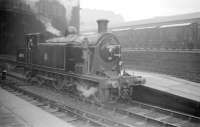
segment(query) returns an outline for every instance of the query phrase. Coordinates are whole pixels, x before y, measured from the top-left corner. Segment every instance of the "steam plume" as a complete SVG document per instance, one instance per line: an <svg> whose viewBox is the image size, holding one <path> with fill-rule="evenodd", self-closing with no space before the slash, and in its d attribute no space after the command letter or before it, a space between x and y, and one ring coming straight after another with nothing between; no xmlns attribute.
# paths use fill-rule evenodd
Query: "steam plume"
<svg viewBox="0 0 200 127"><path fill-rule="evenodd" d="M66 21L70 22L68 21L70 21L72 16L72 12L73 8L78 6L79 4L79 0L56 0L65 7L66 11Z"/></svg>
<svg viewBox="0 0 200 127"><path fill-rule="evenodd" d="M77 90L80 91L83 96L87 98L93 95L97 92L97 88L93 87L87 88L87 86L81 85L77 85Z"/></svg>
<svg viewBox="0 0 200 127"><path fill-rule="evenodd" d="M65 7L66 13L66 17L65 15L66 21L70 21L72 16L72 11L74 7L78 7L79 5L79 0L54 0L58 2ZM38 10L37 9L35 6L36 3L40 1L41 0L29 0L29 2L26 1L28 0L23 0L27 2L25 3L29 3L29 4L34 11L35 12L37 13ZM53 0L47 0L50 1L55 1Z"/></svg>
<svg viewBox="0 0 200 127"><path fill-rule="evenodd" d="M57 36L60 36L61 34L61 32L54 27L52 25L50 19L49 19L46 17L39 15L41 16L37 16L38 19L45 25L46 31L47 31Z"/></svg>
<svg viewBox="0 0 200 127"><path fill-rule="evenodd" d="M58 2L65 7L66 13L65 18L68 23L69 23L72 17L72 14L73 8L78 6L79 4L79 0L54 0ZM61 35L61 32L55 28L53 26L50 19L46 17L39 15L41 16L37 16L40 21L45 25L47 31L52 33L53 34L57 35L57 36ZM36 3L40 1L41 0L22 0L27 4L29 4L34 13L38 14L39 11L37 7L36 8ZM53 0L47 0L51 2L51 1L55 1Z"/></svg>

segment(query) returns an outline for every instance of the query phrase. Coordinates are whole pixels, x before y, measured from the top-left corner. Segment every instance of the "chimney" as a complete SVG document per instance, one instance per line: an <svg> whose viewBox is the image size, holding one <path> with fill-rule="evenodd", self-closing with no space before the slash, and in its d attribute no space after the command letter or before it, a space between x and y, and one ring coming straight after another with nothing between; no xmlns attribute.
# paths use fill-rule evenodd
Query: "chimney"
<svg viewBox="0 0 200 127"><path fill-rule="evenodd" d="M102 33L107 32L107 26L109 25L107 25L109 21L110 20L103 19L99 19L101 20L97 20L98 28L98 33Z"/></svg>

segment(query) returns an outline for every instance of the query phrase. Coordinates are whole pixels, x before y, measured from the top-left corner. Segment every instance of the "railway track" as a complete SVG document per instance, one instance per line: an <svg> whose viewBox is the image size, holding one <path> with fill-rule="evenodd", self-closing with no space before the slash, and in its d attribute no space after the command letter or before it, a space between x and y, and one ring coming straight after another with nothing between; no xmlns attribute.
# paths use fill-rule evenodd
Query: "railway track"
<svg viewBox="0 0 200 127"><path fill-rule="evenodd" d="M102 109L105 109L110 111L114 113L114 115L123 115L123 117L132 118L142 122L138 122L141 124L146 125L152 124L157 126L174 127L196 127L200 126L200 118L186 114L170 110L162 108L155 106L150 105L136 101L132 100L128 103L124 104L127 106L121 106L116 103L116 104L107 105L103 104L99 104L92 101L88 99L84 99L74 95L70 94L67 95L73 98L76 98L76 100L79 100L87 104L94 105ZM138 124L136 121L136 125Z"/></svg>
<svg viewBox="0 0 200 127"><path fill-rule="evenodd" d="M70 122L75 123L82 126L84 125L89 126L103 126L107 127L111 126L120 127L200 127L200 118L181 113L170 110L165 109L158 107L149 105L136 101L132 101L124 107L117 104L108 105L96 103L84 98L84 99L74 95L66 93L60 93L69 96L65 97L68 101L64 104L54 100L52 97L48 96L45 97L36 93L18 87L12 85L12 87L5 88L10 92L14 93L19 96L36 105L54 114L58 114L58 116L63 113L60 118ZM71 118L67 115L66 116L66 112L73 114ZM70 118L69 120L66 119Z"/></svg>
<svg viewBox="0 0 200 127"><path fill-rule="evenodd" d="M84 99L70 94L67 95L85 103L86 104L94 105L102 109L108 110L106 111L109 112L113 112L113 115L120 116L125 119L133 119L131 120L135 121L134 126L145 126L152 127L150 126L158 127L156 126L169 127L199 127L200 125L200 118L174 111L162 108L155 106L150 105L136 101L130 101L130 103L126 103L125 105L127 106L122 106L117 104L113 104L109 105L95 103L88 99Z"/></svg>
<svg viewBox="0 0 200 127"><path fill-rule="evenodd" d="M65 121L72 124L77 127L114 127L112 126L119 127L131 127L129 126L115 121L111 121L95 114L90 113L82 110L81 109L77 109L71 106L62 104L44 97L43 97L16 87L17 86L13 86L13 82L6 82L8 83L4 84L2 88L3 88L9 92L33 104L48 112Z"/></svg>

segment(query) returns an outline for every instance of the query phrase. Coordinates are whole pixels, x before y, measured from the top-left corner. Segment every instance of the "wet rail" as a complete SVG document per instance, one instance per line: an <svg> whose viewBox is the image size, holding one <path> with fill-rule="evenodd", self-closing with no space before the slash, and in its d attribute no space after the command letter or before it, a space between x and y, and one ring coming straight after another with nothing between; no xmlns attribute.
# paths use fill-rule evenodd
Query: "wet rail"
<svg viewBox="0 0 200 127"><path fill-rule="evenodd" d="M122 108L99 104L87 99L80 98L71 94L67 94L70 96L86 103L90 103L88 104L99 106L97 107L107 109L111 111L116 114L115 115L119 114L125 116L127 116L127 118L131 118L135 120L135 119L139 121L141 125L149 125L153 124L154 126L175 127L199 127L200 125L200 118L186 114L182 113L167 109L162 108L155 106L150 105L140 102L132 100L128 103L126 104L129 105L129 108Z"/></svg>
<svg viewBox="0 0 200 127"><path fill-rule="evenodd" d="M61 92L64 94L75 100L74 104L78 101L79 105L84 105L91 110L95 110L98 112L94 112L74 107L69 104L61 104L56 101L43 97L29 91L19 88L15 85L7 90L19 96L36 105L54 114L58 114L59 115L68 112L75 115L67 121L74 123L81 123L78 121L84 121L84 125L104 126L109 127L109 126L124 127L189 127L187 126L196 127L200 127L200 118L185 114L170 110L150 105L135 101L131 101L131 102L127 104L129 108L122 108L115 106L107 105L94 102L88 99L78 97L78 96L67 93ZM66 119L70 116L65 115L61 115L62 119ZM77 119L71 119L75 117Z"/></svg>
<svg viewBox="0 0 200 127"><path fill-rule="evenodd" d="M117 121L110 119L105 118L99 115L91 113L91 112L84 111L80 109L77 109L69 105L56 102L57 101L51 100L49 99L30 92L24 90L15 86L13 82L4 82L4 85L2 85L2 89L3 88L9 92L16 95L17 96L39 107L48 112L65 121L68 123L70 123L77 127L135 127L125 123L121 123Z"/></svg>

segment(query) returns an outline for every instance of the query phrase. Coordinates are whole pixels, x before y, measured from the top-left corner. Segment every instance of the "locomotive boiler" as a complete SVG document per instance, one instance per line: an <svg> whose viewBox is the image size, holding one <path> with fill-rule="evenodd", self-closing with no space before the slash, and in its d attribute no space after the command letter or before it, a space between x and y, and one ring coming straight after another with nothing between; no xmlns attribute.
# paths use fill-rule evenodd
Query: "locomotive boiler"
<svg viewBox="0 0 200 127"><path fill-rule="evenodd" d="M123 68L123 64L121 60L121 48L120 43L116 36L111 33L107 33L107 26L108 20L98 20L98 33L89 35L77 35L76 30L71 26L66 33L67 35L64 37L55 38L44 41L40 34L36 33L32 34L25 34L26 45L25 49L18 51L17 59L19 63L24 63L26 69L26 74L28 81L34 84L35 83L38 85L47 85L51 86L57 90L65 90L79 96L89 98L95 101L99 102L103 102L111 100L126 99L130 97L132 92L135 85L139 85L144 83L145 81L142 77L138 76L131 75L125 72Z"/></svg>

